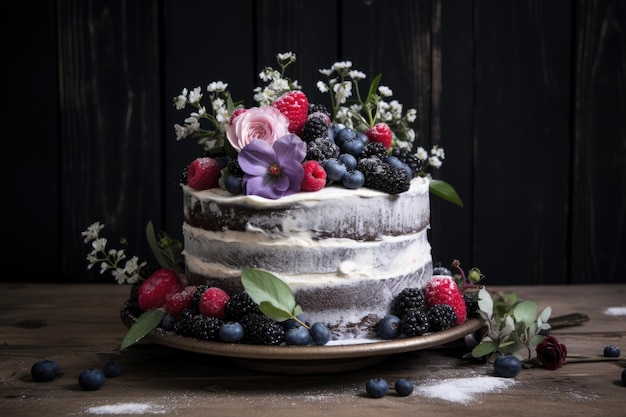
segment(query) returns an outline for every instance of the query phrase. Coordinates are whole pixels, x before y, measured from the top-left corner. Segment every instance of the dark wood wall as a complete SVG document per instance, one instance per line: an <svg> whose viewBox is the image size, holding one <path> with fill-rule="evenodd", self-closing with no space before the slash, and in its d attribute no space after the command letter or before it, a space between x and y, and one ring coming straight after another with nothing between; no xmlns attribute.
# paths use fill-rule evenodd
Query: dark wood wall
<svg viewBox="0 0 626 417"><path fill-rule="evenodd" d="M172 98L183 90L221 80L230 84L232 94L252 106L252 92L262 66L275 64L275 53L293 51L299 57L292 74L314 101L323 99L315 88L319 70L339 60L350 60L371 79L380 72L403 105L419 109L417 144L429 148L436 143L446 150L446 161L437 175L455 186L466 206L461 209L435 197L431 198L433 258L446 265L458 258L464 267L480 266L490 284L551 284L625 282L622 261L626 254L626 0L537 1L293 0L231 0L225 3L196 0L60 0L6 3L3 17L5 30L2 42L4 85L2 170L3 174L3 281L74 282L114 282L86 268L87 249L80 232L97 220L107 225L103 232L114 248L121 237L128 239L128 254L151 259L145 240L145 226L150 220L174 237L181 238L182 200L177 182L183 167L201 151L193 140L176 142L173 126L187 115L172 107Z"/></svg>

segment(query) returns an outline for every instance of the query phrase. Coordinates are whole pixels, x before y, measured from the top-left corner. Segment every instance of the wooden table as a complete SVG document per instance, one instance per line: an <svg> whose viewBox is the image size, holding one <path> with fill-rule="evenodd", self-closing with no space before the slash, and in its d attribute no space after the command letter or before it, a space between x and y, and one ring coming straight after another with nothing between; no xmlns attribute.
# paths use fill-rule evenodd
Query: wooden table
<svg viewBox="0 0 626 417"><path fill-rule="evenodd" d="M527 415L540 416L624 416L626 403L626 389L620 379L625 361L570 363L555 371L539 368L525 369L516 378L496 380L491 365L460 358L467 350L462 343L394 355L371 367L335 374L288 376L253 371L236 366L227 358L181 351L156 344L139 343L121 353L117 349L127 330L119 318L119 305L126 299L129 287L112 284L49 285L31 284L0 284L0 414L4 417L123 415L232 416L400 416L404 415L443 416ZM608 307L626 307L626 285L490 287L489 291L513 291L525 299L536 301L540 308L551 305L554 317L578 311L591 319L582 325L554 330L553 334L567 346L570 355L601 356L605 346L613 344L622 348L622 357L626 357L626 316L605 314ZM78 384L78 374L88 367L101 367L107 360L118 360L123 366L122 376L107 379L104 387L96 391L83 391ZM394 392L380 399L368 398L364 386L371 377L382 377L393 384L399 378L409 378L417 388L410 397L397 397ZM59 362L63 375L50 382L34 382L29 374L32 364L43 358ZM509 386L479 394L471 394L464 402L455 401L463 382L491 389L494 381L505 381ZM456 381L456 387L440 398L423 392L429 385ZM439 388L434 395L443 394Z"/></svg>

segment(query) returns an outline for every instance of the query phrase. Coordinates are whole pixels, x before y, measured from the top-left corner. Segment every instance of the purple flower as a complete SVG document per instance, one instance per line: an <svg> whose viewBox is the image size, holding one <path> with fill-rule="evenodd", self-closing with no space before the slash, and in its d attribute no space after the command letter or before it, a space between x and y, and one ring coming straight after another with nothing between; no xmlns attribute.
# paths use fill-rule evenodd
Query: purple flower
<svg viewBox="0 0 626 417"><path fill-rule="evenodd" d="M271 145L264 141L256 139L252 141L241 150L238 157L239 164L244 173L243 180L246 194L260 196L271 199L275 199L299 192L304 175L302 163L306 154L306 145L296 134L288 134L278 139Z"/></svg>

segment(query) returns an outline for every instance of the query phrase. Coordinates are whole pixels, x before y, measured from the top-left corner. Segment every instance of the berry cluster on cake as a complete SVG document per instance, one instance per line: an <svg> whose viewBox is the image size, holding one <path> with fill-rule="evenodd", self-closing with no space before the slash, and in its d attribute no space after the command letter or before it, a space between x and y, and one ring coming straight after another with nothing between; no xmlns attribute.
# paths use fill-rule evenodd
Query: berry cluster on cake
<svg viewBox="0 0 626 417"><path fill-rule="evenodd" d="M142 279L130 301L136 315L159 308L165 312L163 326L182 335L219 341L221 327L232 332L224 339L234 341L233 333L241 332L241 342L268 344L293 344L324 343L330 339L390 338L386 328L404 323L404 336L413 336L463 323L467 316L465 304L450 272L445 300L440 295L424 296L434 270L427 233L430 224L430 191L461 205L455 190L444 181L431 179L426 168L440 166L445 152L436 146L428 153L420 146L414 151L415 132L410 126L418 113L413 109L404 112L388 87L380 85L380 74L369 84L367 96L359 93L359 83L367 77L346 60L319 71L328 79L318 82L318 90L329 93L331 106L311 102L298 83L285 76L286 70L297 59L294 53L277 54L280 71L267 66L259 75L265 86L254 89L256 106L246 107L231 98L226 82L210 82L206 90L211 102L208 110L202 103L204 94L199 86L174 98L176 109L195 108L182 125L175 125L177 139L196 137L203 152L185 168L181 178L184 218L180 270L163 268ZM310 338L291 336L295 329L305 328ZM91 230L91 237L96 240L98 227Z"/></svg>

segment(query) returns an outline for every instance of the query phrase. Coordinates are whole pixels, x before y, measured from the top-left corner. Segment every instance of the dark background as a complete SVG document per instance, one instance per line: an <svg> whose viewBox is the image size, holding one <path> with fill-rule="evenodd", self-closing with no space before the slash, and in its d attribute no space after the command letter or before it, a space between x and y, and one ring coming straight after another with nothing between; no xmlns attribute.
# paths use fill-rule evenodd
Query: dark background
<svg viewBox="0 0 626 417"><path fill-rule="evenodd" d="M465 270L477 265L487 276L486 284L554 284L623 282L626 241L626 0L551 1L279 0L232 0L221 2L194 0L60 0L3 3L2 61L4 86L2 171L3 175L2 282L114 282L113 277L86 270L88 251L80 233L97 220L107 225L102 233L116 249L120 238L128 238L128 255L152 260L144 236L147 222L181 239L182 197L177 182L183 167L201 151L193 138L177 143L173 129L189 112L175 110L171 101L184 87L191 88L219 80L229 83L234 97L252 105L252 90L258 83L257 73L266 65L274 65L276 52L294 51L298 58L291 75L300 81L312 101L318 100L315 82L323 78L317 71L339 60L349 60L371 80L378 72L400 102L419 111L417 144L429 149L435 143L446 150L444 165L436 175L454 185L466 205L463 209L432 196L431 201L433 259L446 265L458 258Z"/></svg>

